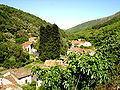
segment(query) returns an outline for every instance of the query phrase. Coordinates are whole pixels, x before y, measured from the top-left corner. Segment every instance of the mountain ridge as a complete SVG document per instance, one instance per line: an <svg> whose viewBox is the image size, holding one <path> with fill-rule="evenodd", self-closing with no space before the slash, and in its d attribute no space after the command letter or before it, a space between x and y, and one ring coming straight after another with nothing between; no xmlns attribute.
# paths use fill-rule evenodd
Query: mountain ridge
<svg viewBox="0 0 120 90"><path fill-rule="evenodd" d="M116 13L107 17L105 17L93 20L88 21L77 25L66 30L65 32L70 33L76 33L83 30L88 29L86 28L90 27L104 23L119 15L120 15L120 11Z"/></svg>

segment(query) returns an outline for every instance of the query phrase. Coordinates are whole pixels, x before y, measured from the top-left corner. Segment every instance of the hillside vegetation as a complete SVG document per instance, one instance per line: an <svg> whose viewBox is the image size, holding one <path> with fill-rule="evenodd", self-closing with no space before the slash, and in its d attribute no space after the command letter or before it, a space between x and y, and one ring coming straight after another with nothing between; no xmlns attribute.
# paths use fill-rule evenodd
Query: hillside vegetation
<svg viewBox="0 0 120 90"><path fill-rule="evenodd" d="M22 11L9 6L4 5L0 5L0 31L6 33L4 32L8 32L12 34L13 36L14 34L15 41L18 43L22 43L28 40L28 38L34 36L38 36L39 34L40 27L42 26L53 25L51 24L50 23L45 21L46 20L43 20L40 18L32 14L28 13ZM63 30L60 30L60 31L63 37L64 36L65 38L65 32L64 34Z"/></svg>
<svg viewBox="0 0 120 90"><path fill-rule="evenodd" d="M120 18L120 12L117 12L116 14L106 17L94 20L89 21L78 25L69 29L66 30L67 33L75 33L85 30L90 27L93 26L93 28L94 28L98 27L99 28L98 26L102 25L104 26L111 23L111 22L115 23L113 22L118 21L118 18ZM103 23L104 23L105 24L103 24Z"/></svg>
<svg viewBox="0 0 120 90"><path fill-rule="evenodd" d="M40 18L31 14L14 8L6 5L0 5L0 62L1 66L8 68L12 68L24 66L26 64L32 62L29 59L29 54L25 52L23 52L21 45L23 43L27 41L30 37L39 36L40 34L40 27L52 26L52 24L43 20ZM61 53L65 53L67 46L67 42L68 42L66 38L67 36L64 31L59 28L58 29L60 34L61 46ZM39 42L38 43L39 45Z"/></svg>
<svg viewBox="0 0 120 90"><path fill-rule="evenodd" d="M37 67L33 67L32 72L38 76L43 80L43 84L41 85L40 89L51 89L62 90L60 89L67 90L95 90L117 90L117 88L115 88L120 86L120 14L119 12L116 14L106 18L106 21L102 20L105 22L99 23L97 25L89 26L85 29L83 29L80 31L76 33L71 32L71 33L72 34L68 33L69 37L69 39L79 39L79 38L83 40L90 41L94 46L96 49L95 54L92 56L91 56L87 53L82 53L78 54L70 52L67 59L66 60L68 65L69 66L64 69L63 70L61 66L55 66L48 69L44 69L36 66ZM86 27L88 24L87 22Z"/></svg>

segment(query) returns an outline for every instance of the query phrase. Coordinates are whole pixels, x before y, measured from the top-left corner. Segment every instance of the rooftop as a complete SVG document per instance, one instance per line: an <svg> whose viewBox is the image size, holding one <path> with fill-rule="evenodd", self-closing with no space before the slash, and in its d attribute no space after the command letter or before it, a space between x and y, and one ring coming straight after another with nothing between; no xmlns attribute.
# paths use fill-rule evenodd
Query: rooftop
<svg viewBox="0 0 120 90"><path fill-rule="evenodd" d="M83 49L76 47L68 49L68 51L74 51L79 53L86 52L90 53L96 50L97 49Z"/></svg>
<svg viewBox="0 0 120 90"><path fill-rule="evenodd" d="M19 79L27 76L29 76L31 75L31 70L29 69L25 69L23 66L22 68L14 69L9 72L11 73L15 76L17 76L15 77Z"/></svg>
<svg viewBox="0 0 120 90"><path fill-rule="evenodd" d="M24 43L23 42L22 46L27 46L33 44L33 42L32 41L28 41Z"/></svg>
<svg viewBox="0 0 120 90"><path fill-rule="evenodd" d="M15 80L11 75L6 76L4 78L8 80L13 83L13 84L18 85L18 84Z"/></svg>
<svg viewBox="0 0 120 90"><path fill-rule="evenodd" d="M78 44L88 42L86 41L80 41L74 40L70 40L70 42L75 44L76 42Z"/></svg>

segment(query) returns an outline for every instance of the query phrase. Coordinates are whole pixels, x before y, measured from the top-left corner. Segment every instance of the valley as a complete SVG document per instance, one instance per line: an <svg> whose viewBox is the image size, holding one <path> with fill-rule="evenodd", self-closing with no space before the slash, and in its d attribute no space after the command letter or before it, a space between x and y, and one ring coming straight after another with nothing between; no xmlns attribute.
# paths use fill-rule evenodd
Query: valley
<svg viewBox="0 0 120 90"><path fill-rule="evenodd" d="M83 23L64 31L57 26L56 24L52 24L32 14L14 8L9 6L0 4L0 89L11 89L9 88L20 90L59 90L63 89L64 90L94 90L92 89L99 90L101 89L105 90L109 90L119 89L120 85L119 79L120 73L120 33L120 12L107 17L104 17L99 19L93 20Z"/></svg>

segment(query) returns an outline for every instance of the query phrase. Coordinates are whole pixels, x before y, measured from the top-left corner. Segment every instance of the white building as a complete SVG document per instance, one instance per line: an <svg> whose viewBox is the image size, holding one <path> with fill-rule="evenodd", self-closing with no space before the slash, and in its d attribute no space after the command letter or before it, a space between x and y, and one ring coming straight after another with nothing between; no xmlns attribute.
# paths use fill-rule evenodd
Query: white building
<svg viewBox="0 0 120 90"><path fill-rule="evenodd" d="M33 48L33 44L37 42L37 37L32 37L28 39L30 40L22 44L23 50L29 52L27 53L31 54L35 52L37 52L37 50Z"/></svg>
<svg viewBox="0 0 120 90"><path fill-rule="evenodd" d="M30 40L29 41L36 43L37 41L37 37L32 37L28 39Z"/></svg>
<svg viewBox="0 0 120 90"><path fill-rule="evenodd" d="M90 46L91 48L92 44L89 42L86 41L82 44L81 45L89 47Z"/></svg>
<svg viewBox="0 0 120 90"><path fill-rule="evenodd" d="M23 90L21 87L17 86L14 82L10 81L9 80L4 78L0 78L0 90ZM11 78L11 80L12 80L12 79Z"/></svg>
<svg viewBox="0 0 120 90"><path fill-rule="evenodd" d="M21 68L17 68L19 69L14 69L10 71L8 71L8 72L4 74L4 78L5 78L10 81L11 81L15 84L18 85L18 84L22 85L23 84L27 84L32 82L31 70L29 69Z"/></svg>
<svg viewBox="0 0 120 90"><path fill-rule="evenodd" d="M84 41L70 40L71 44L72 42L72 47L76 46L80 47L82 45L87 47L91 47L92 45L90 42Z"/></svg>
<svg viewBox="0 0 120 90"><path fill-rule="evenodd" d="M32 52L33 46L33 42L29 41L26 42L22 44L23 50L28 52L30 55Z"/></svg>
<svg viewBox="0 0 120 90"><path fill-rule="evenodd" d="M68 49L67 54L67 56L70 52L81 53L85 52L89 53L89 55L93 56L95 53L96 49L83 49L79 47L75 47Z"/></svg>

